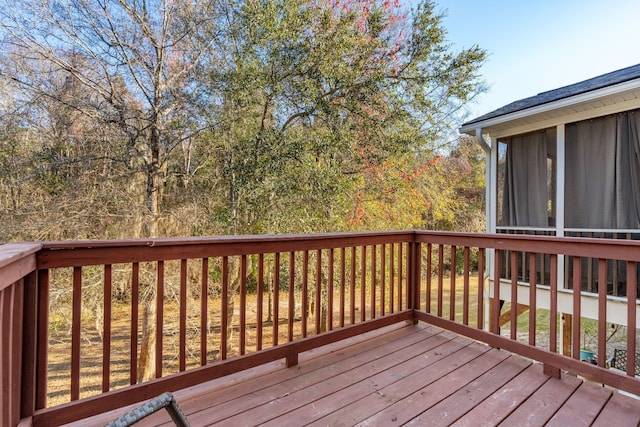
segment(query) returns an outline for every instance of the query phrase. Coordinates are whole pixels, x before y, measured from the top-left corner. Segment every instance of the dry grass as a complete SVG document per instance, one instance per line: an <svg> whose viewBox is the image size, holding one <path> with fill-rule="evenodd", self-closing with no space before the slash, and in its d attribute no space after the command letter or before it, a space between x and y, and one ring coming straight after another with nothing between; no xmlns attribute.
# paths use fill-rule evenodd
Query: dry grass
<svg viewBox="0 0 640 427"><path fill-rule="evenodd" d="M60 320L53 319L49 341L48 406L62 404L70 401L71 368L70 363L71 331L68 327L60 328ZM112 310L110 381L110 391L130 385L130 335L131 323L130 306L118 305ZM102 391L102 376L103 342L93 320L88 316L83 321L81 332L81 363L80 374L81 382L80 397L84 398L98 394ZM179 372L179 307L175 301L167 301L164 306L163 339L163 375ZM186 355L186 370L200 366L200 300L190 299L187 304ZM220 331L221 319L221 300L217 298L209 298L209 326L207 336L207 364L219 360L221 337ZM247 298L246 354L257 350L257 296L251 293ZM279 308L278 343L287 342L289 338L288 321L289 312L288 292L280 291ZM268 299L265 294L263 313L263 349L273 345L274 329L273 323L268 316ZM234 327L228 358L239 354L239 316L240 304L239 297L235 297ZM294 316L293 329L294 340L302 337L302 323L299 316L300 307L298 302ZM307 337L315 334L315 316L310 308L307 323ZM336 307L333 318L333 327L339 327L339 295L335 294L334 301ZM347 298L345 314L345 325L350 323L348 304ZM141 334L138 333L138 353L140 350ZM356 295L357 305L360 300L359 291ZM359 321L359 309L355 321Z"/></svg>
<svg viewBox="0 0 640 427"><path fill-rule="evenodd" d="M71 334L69 318L70 307L62 305L52 310L49 348L48 407L70 401L70 358ZM81 334L81 398L100 394L102 387L103 342L98 330L102 328L91 313L84 312ZM110 381L109 388L112 390L128 386L130 382L130 340L131 318L129 305L119 304L114 306L112 314ZM163 375L179 372L179 308L176 298L167 298L164 308L163 337ZM186 369L200 366L200 302L196 295L189 299L187 306L187 324ZM220 352L221 298L209 298L208 303L207 364L219 359ZM249 293L247 301L246 353L255 352L257 345L257 296ZM549 312L545 310L536 310L536 341L538 346L549 349ZM288 342L288 325L288 292L280 291L279 310L278 343ZM468 318L470 326L477 327L478 293L478 278L474 275L469 278L470 293ZM273 345L273 323L268 321L268 298L265 293L263 304L263 349ZM454 319L461 323L463 319L463 277L458 275L455 279L455 292ZM235 298L234 329L229 357L239 354L239 322L240 300ZM443 278L442 297L442 315L448 318L450 314L450 299L451 277ZM518 317L516 337L519 341L528 342L528 311ZM302 323L300 319L300 295L297 291L293 333L294 339L302 338ZM436 277L432 279L430 312L438 312L438 282ZM311 307L307 324L307 335L315 334L315 315ZM337 291L334 297L334 327L339 326L339 295ZM345 305L345 324L349 324L349 295L347 291ZM421 308L426 309L426 284L422 283ZM367 292L365 311L366 318L370 318L370 296ZM502 335L510 336L510 321L501 328ZM361 301L359 287L356 287L355 302L358 309ZM625 337L619 333L612 342L613 346ZM582 330L593 330L588 320ZM388 313L390 300L387 288L386 303ZM505 303L502 313L510 310L509 303ZM361 313L357 310L355 322L359 322ZM397 308L397 292L394 304ZM407 296L403 288L403 298ZM142 327L139 320L138 331ZM138 344L142 340L139 333Z"/></svg>

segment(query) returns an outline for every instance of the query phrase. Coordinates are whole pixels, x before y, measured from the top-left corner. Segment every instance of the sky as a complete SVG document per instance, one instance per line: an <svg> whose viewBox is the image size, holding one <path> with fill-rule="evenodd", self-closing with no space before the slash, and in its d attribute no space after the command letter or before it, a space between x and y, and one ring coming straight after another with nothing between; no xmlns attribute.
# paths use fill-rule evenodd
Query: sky
<svg viewBox="0 0 640 427"><path fill-rule="evenodd" d="M480 71L489 89L486 93L478 97L475 104L470 106L468 120L494 110L514 101L640 63L640 0L434 0L439 10L446 13L444 23L454 50L471 47L476 44L488 51L490 57Z"/></svg>

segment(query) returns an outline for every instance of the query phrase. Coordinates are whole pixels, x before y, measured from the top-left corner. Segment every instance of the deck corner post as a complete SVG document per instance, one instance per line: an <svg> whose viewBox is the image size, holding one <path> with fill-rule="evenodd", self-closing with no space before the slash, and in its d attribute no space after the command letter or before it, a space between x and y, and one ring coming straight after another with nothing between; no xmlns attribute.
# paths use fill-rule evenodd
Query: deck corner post
<svg viewBox="0 0 640 427"><path fill-rule="evenodd" d="M408 246L407 269L407 308L417 310L420 308L420 283L421 243L414 241L410 242Z"/></svg>
<svg viewBox="0 0 640 427"><path fill-rule="evenodd" d="M24 418L32 416L36 408L36 400L37 378L36 374L37 364L38 294L38 284L37 273L34 271L24 277L23 326L22 357L20 408L20 417Z"/></svg>

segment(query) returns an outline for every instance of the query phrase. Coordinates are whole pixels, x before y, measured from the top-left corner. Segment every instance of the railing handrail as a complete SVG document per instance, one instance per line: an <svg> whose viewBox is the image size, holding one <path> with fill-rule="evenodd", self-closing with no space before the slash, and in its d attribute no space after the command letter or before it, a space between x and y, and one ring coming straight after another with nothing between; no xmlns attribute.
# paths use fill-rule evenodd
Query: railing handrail
<svg viewBox="0 0 640 427"><path fill-rule="evenodd" d="M124 240L100 240L44 242L38 254L38 268L51 268L123 263L209 257L246 255L273 252L285 253L293 250L300 251L391 243L409 243L414 241L414 231L386 231L384 232L353 232L301 235L276 235L259 236L253 235L180 238L168 238Z"/></svg>
<svg viewBox="0 0 640 427"><path fill-rule="evenodd" d="M554 253L560 255L594 257L640 262L640 241L600 238L566 237L453 232L413 230L414 231L351 232L303 235L273 235L261 236L257 235L173 238L108 240L64 241L43 242L38 244L17 244L29 249L38 256L38 268L71 267L105 263L104 258L109 258L108 263L131 262L134 251L136 256L136 261L152 261L196 257L196 253L208 256L235 255L245 255L263 252L298 250L310 250L385 243L413 242L450 244L505 250L519 250L525 242L529 252L546 253ZM80 250L89 251L99 249L103 254L105 249L111 249L109 256L96 258L84 255L76 257L65 255ZM174 254L171 248L190 248ZM264 245L256 250L255 244Z"/></svg>
<svg viewBox="0 0 640 427"><path fill-rule="evenodd" d="M459 233L423 231L416 231L416 242L478 247L488 249L510 250L521 251L525 242L527 252L598 258L613 259L636 262L640 262L640 241L616 239L598 238L564 237L548 236L469 233Z"/></svg>
<svg viewBox="0 0 640 427"><path fill-rule="evenodd" d="M4 289L16 282L30 273L36 270L36 259L35 255L42 247L42 243L11 243L0 246L0 290Z"/></svg>

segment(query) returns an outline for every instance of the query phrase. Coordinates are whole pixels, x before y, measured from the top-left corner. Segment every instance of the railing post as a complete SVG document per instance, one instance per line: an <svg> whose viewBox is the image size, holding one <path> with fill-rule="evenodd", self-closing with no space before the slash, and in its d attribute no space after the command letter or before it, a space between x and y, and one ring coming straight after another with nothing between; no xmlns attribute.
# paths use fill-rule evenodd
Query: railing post
<svg viewBox="0 0 640 427"><path fill-rule="evenodd" d="M414 235L414 239L408 243L407 266L407 303L408 301L407 308L415 310L419 309L420 295L420 270L421 244L415 241L415 233Z"/></svg>
<svg viewBox="0 0 640 427"><path fill-rule="evenodd" d="M413 269L413 300L412 307L415 311L420 309L421 274L421 243L417 242L414 242L413 263L414 268Z"/></svg>
<svg viewBox="0 0 640 427"><path fill-rule="evenodd" d="M28 274L24 279L23 322L22 363L20 407L20 416L23 418L32 416L36 408L36 398L37 378L36 374L37 350L38 306L38 285L37 274L35 271Z"/></svg>
<svg viewBox="0 0 640 427"><path fill-rule="evenodd" d="M37 289L35 281L36 259L35 253L42 247L38 243L18 243L0 246L0 425L17 425L25 413L28 417L35 412L34 406L35 382L33 378L35 359L34 353L35 341L35 328L33 319L37 316L37 311L34 307L34 293Z"/></svg>
<svg viewBox="0 0 640 427"><path fill-rule="evenodd" d="M49 276L49 269L44 269L37 272L37 308L36 355L36 376L35 374L36 388L35 409L41 409L46 407L47 390L48 352L48 340L49 336L48 332L49 322L49 293L50 289Z"/></svg>

